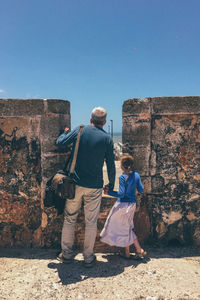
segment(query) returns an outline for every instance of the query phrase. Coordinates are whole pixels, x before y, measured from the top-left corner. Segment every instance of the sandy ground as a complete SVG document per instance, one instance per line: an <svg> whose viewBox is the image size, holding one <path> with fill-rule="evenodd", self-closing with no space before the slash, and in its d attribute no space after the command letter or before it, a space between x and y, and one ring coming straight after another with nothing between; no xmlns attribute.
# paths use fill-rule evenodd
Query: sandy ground
<svg viewBox="0 0 200 300"><path fill-rule="evenodd" d="M97 253L97 262L94 268L90 269L86 269L82 264L82 255L78 253L73 263L69 265L59 263L56 259L57 250L33 249L0 249L0 300L31 299L57 299L61 300L76 299L101 300L106 299L113 300L120 299L124 300L141 299L149 300L196 299L200 299L200 249L193 247L184 248L180 247L158 248L147 248L148 252L148 257L144 260L126 260L113 253Z"/></svg>

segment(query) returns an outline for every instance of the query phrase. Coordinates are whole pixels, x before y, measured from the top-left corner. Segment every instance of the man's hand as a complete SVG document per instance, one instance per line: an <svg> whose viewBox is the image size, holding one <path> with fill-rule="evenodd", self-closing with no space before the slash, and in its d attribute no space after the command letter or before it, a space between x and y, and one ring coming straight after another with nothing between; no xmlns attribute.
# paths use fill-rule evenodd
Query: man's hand
<svg viewBox="0 0 200 300"><path fill-rule="evenodd" d="M108 195L108 191L109 189L107 185L106 184L103 188L104 194L107 195Z"/></svg>
<svg viewBox="0 0 200 300"><path fill-rule="evenodd" d="M64 130L64 131L68 133L70 130L67 126Z"/></svg>

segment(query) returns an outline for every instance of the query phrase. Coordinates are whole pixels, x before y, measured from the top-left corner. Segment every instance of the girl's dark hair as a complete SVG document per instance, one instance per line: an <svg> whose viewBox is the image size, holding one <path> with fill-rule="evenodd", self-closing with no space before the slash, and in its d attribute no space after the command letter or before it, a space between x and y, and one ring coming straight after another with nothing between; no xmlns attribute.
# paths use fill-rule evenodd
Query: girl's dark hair
<svg viewBox="0 0 200 300"><path fill-rule="evenodd" d="M120 160L121 161L121 165L124 169L129 170L133 170L134 160L132 156L130 154L126 153L124 154L123 154Z"/></svg>

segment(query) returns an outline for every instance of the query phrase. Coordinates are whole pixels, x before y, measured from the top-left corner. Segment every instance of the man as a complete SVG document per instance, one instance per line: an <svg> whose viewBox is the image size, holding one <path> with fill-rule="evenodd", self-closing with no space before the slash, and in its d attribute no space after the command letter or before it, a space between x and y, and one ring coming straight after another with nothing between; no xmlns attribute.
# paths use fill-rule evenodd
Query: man
<svg viewBox="0 0 200 300"><path fill-rule="evenodd" d="M106 162L109 182L108 186L110 189L114 189L115 175L115 167L113 149L113 139L102 129L106 122L107 111L104 108L98 107L93 109L90 121L90 125L84 126L82 130L74 175L76 186L75 198L72 200L67 200L65 208L61 242L62 250L58 258L62 262L68 263L72 262L75 255L73 251L74 235L75 225L79 210L83 201L84 205L85 223L85 234L83 254L85 267L91 267L94 265L96 258L93 251L97 230L97 220L99 213L102 196L103 180L103 170L104 159ZM61 147L66 146L72 143L75 144L80 126L71 131L70 133L68 128L66 128L63 134L61 134L57 140L57 145Z"/></svg>

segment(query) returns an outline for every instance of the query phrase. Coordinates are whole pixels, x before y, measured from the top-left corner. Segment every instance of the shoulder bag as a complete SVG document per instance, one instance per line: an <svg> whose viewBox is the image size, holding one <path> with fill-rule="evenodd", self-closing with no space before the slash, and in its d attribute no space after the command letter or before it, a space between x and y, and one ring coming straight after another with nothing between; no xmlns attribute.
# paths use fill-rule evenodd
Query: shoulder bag
<svg viewBox="0 0 200 300"><path fill-rule="evenodd" d="M59 171L53 176L51 184L52 188L58 196L64 199L73 199L75 196L75 183L73 179L74 171L76 163L77 156L79 147L80 138L83 127L83 125L81 125L77 136L77 139L73 156L70 168L69 169L67 172L63 171Z"/></svg>
<svg viewBox="0 0 200 300"><path fill-rule="evenodd" d="M58 211L58 215L63 213L64 208L66 199L74 199L75 195L75 183L73 179L74 171L75 168L78 151L81 133L84 126L85 125L81 125L78 134L74 152L72 159L69 158L69 153L67 153L67 162L65 169L67 170L61 170L57 171L57 173L48 180L46 184L44 200L44 207L55 207ZM71 167L70 165L71 162Z"/></svg>

